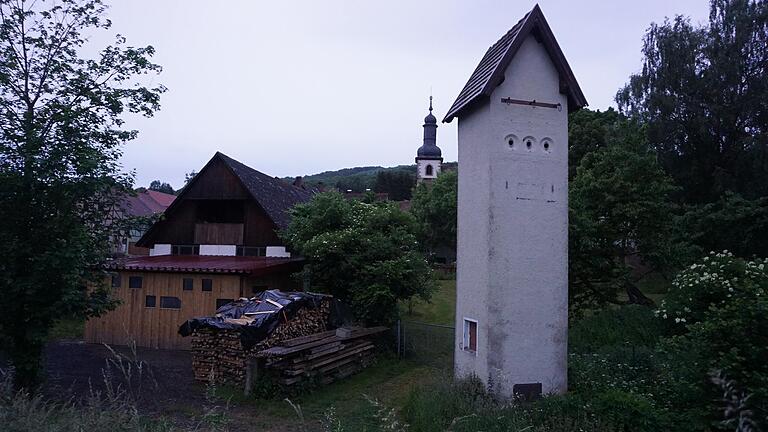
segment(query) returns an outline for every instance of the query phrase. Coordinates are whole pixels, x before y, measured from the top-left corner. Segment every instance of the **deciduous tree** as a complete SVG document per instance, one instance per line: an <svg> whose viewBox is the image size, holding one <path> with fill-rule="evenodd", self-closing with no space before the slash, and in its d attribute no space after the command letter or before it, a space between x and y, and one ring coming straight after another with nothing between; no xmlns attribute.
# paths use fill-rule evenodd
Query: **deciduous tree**
<svg viewBox="0 0 768 432"><path fill-rule="evenodd" d="M426 300L431 295L432 283L431 270L419 249L415 234L415 222L409 214L403 212L394 203L382 202L367 203L356 200L347 200L340 193L330 192L316 195L310 203L297 205L292 211L292 219L288 229L283 235L288 244L297 252L308 258L313 290L321 290L332 294L350 305L357 318L368 324L391 324L397 313L397 302L417 296Z"/></svg>
<svg viewBox="0 0 768 432"><path fill-rule="evenodd" d="M749 199L768 195L768 82L768 2L761 0L711 0L709 23L704 26L692 25L690 20L681 16L650 26L644 38L642 71L631 77L627 85L619 91L616 98L621 112L631 116L646 125L648 142L655 150L663 167L681 187L686 203L708 203L716 200L726 191L734 191Z"/></svg>
<svg viewBox="0 0 768 432"><path fill-rule="evenodd" d="M130 188L131 177L120 173L118 161L123 143L136 137L137 132L123 128L122 114L135 113L150 116L159 108L159 97L165 88L141 86L138 76L159 73L160 67L149 60L155 51L152 47L136 48L126 45L126 39L119 35L114 43L89 58L83 52L90 34L110 27L110 21L105 18L106 7L100 0L41 2L0 0L0 221L0 337L15 369L15 385L29 387L37 383L41 352L49 329L58 320L65 317L84 317L96 315L113 305L99 269L109 252L110 238L121 224L115 222L114 205L120 194ZM94 283L92 291L85 287Z"/></svg>

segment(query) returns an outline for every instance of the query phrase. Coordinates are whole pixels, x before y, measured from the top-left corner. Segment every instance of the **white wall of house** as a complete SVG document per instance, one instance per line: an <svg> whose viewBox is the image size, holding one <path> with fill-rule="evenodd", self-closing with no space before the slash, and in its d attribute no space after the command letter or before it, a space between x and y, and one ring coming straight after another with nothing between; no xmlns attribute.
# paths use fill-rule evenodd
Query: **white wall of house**
<svg viewBox="0 0 768 432"><path fill-rule="evenodd" d="M199 245L199 255L204 256L236 256L236 245Z"/></svg>
<svg viewBox="0 0 768 432"><path fill-rule="evenodd" d="M171 245L169 244L156 244L151 248L150 249L150 256L154 256L169 255L171 254Z"/></svg>
<svg viewBox="0 0 768 432"><path fill-rule="evenodd" d="M567 389L567 266L568 224L567 182L568 164L567 96L559 92L559 76L544 47L532 37L527 37L505 72L505 79L484 105L460 117L458 131L459 157L457 289L455 370L458 376L475 374L504 396L511 396L515 384L541 383L544 393L561 393ZM477 321L477 352L468 352L464 346L463 322L465 318ZM506 97L562 104L562 110L502 103L501 99Z"/></svg>
<svg viewBox="0 0 768 432"><path fill-rule="evenodd" d="M290 258L291 256L290 252L287 252L285 246L266 246L266 256L271 257Z"/></svg>

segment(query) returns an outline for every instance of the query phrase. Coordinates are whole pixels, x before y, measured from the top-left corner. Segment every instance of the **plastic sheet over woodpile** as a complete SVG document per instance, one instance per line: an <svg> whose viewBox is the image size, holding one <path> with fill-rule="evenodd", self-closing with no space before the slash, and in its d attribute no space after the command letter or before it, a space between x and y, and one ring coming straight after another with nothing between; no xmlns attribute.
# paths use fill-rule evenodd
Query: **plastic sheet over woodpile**
<svg viewBox="0 0 768 432"><path fill-rule="evenodd" d="M195 379L199 381L238 384L243 382L246 372L246 365L249 354L264 350L285 340L307 336L339 327L349 320L345 318L344 307L331 296L307 293L270 290L261 293L250 299L242 299L219 308L215 316L195 318L186 322L180 327L179 332L182 336L192 336L192 363Z"/></svg>
<svg viewBox="0 0 768 432"><path fill-rule="evenodd" d="M272 334L281 323L285 323L293 319L298 312L305 309L314 310L323 307L327 309L327 314L322 314L326 319L326 328L335 328L341 326L349 320L343 306L331 296L326 295L301 292L284 292L277 290L266 290L249 299L244 298L220 307L212 317L200 317L189 320L180 326L179 334L183 336L190 336L197 330L203 329L226 330L237 330L244 349L248 350Z"/></svg>

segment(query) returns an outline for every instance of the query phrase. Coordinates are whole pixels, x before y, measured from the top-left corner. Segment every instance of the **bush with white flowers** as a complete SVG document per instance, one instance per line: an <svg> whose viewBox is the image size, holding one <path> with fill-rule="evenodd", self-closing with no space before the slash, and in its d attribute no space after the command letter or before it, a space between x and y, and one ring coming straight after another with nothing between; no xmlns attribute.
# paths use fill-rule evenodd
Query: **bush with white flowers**
<svg viewBox="0 0 768 432"><path fill-rule="evenodd" d="M720 372L735 383L738 390L749 396L746 407L762 419L768 419L768 331L768 262L763 259L747 260L735 257L730 252L710 254L680 273L675 279L671 291L655 313L666 323L669 336L660 342L659 351L666 364L667 386L675 395L676 412L681 412L687 407L704 407L722 397L719 390L708 377L715 371ZM712 410L701 409L702 420L713 421ZM768 420L760 420L760 427L768 427Z"/></svg>
<svg viewBox="0 0 768 432"><path fill-rule="evenodd" d="M680 334L689 325L706 320L720 309L742 300L752 300L765 297L768 292L768 260L762 259L750 261L735 257L727 251L717 253L713 252L684 270L676 277L668 294L655 313Z"/></svg>

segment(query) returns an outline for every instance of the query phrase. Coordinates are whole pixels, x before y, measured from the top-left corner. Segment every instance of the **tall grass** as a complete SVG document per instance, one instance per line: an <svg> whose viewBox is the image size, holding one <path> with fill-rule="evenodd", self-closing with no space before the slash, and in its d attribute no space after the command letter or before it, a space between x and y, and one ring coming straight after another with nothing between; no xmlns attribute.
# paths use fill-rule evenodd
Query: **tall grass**
<svg viewBox="0 0 768 432"><path fill-rule="evenodd" d="M445 431L458 432L483 431L490 432L515 431L538 432L609 432L617 430L611 423L604 421L577 399L565 397L548 397L532 404L521 404L497 400L486 392L482 383L476 379L455 381L448 378L431 385L417 389L412 393L405 406L402 415L409 424L412 432L441 432Z"/></svg>

